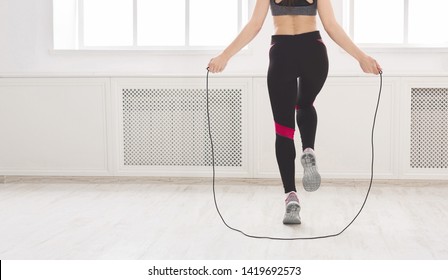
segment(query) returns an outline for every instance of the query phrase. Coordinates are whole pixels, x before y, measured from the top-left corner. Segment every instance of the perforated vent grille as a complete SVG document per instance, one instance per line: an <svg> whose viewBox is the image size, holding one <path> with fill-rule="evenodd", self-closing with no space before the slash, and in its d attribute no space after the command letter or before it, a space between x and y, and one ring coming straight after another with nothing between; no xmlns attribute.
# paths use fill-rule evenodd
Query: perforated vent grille
<svg viewBox="0 0 448 280"><path fill-rule="evenodd" d="M411 88L412 95L411 100L411 168L448 168L448 88Z"/></svg>
<svg viewBox="0 0 448 280"><path fill-rule="evenodd" d="M209 140L206 110L206 94L204 89L122 89L123 111L124 165L172 166L211 166L211 146ZM242 166L242 89L214 89L209 91L211 127L213 136L216 166L238 167Z"/></svg>

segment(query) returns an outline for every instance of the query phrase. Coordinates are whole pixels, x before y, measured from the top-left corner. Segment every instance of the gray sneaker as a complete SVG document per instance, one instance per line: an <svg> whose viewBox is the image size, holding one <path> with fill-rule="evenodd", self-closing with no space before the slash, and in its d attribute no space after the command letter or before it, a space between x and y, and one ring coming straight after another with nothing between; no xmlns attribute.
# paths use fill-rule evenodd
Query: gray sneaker
<svg viewBox="0 0 448 280"><path fill-rule="evenodd" d="M286 205L286 209L283 221L283 224L301 224L301 221L299 213L301 208L299 202L299 201L295 193L290 193L286 199L285 201Z"/></svg>
<svg viewBox="0 0 448 280"><path fill-rule="evenodd" d="M303 186L306 191L311 192L315 191L320 187L321 181L321 177L319 173L318 174L318 169L316 163L316 158L314 152L311 148L306 148L301 158L301 162L304 169L304 175L302 180Z"/></svg>

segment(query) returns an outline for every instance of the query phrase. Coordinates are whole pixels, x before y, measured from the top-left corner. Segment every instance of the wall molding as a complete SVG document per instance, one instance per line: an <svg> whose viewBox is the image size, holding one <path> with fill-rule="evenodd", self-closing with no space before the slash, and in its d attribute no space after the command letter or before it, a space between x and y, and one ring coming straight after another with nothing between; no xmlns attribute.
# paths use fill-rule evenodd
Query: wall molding
<svg viewBox="0 0 448 280"><path fill-rule="evenodd" d="M4 121L0 123L0 130L9 129L15 133L20 133L19 128L15 129L17 115L28 117L27 109L13 102L20 94L24 94L22 100L53 90L53 95L46 96L42 111L46 108L50 111L61 104L65 108L70 109L65 100L56 98L59 92L74 101L73 106L81 106L78 111L69 110L66 117L75 122L75 128L83 132L82 126L88 124L88 119L96 120L98 124L95 130L85 130L86 134L95 131L92 135L87 135L94 142L100 143L83 166L74 166L60 151L56 154L49 154L50 160L41 158L23 157L10 155L9 160L14 158L24 161L15 165L8 161L1 161L6 158L0 155L0 174L4 174L3 181L11 176L113 176L124 177L128 176L201 177L211 176L211 169L207 166L198 168L182 167L173 168L162 166L128 168L120 163L122 159L121 140L122 134L120 126L119 90L123 85L142 86L160 86L168 84L177 87L191 86L205 89L205 77L196 75L184 76L170 75L166 76L122 77L90 76L86 77L28 77L0 78L0 95L3 104L13 104L13 110L2 110L11 115L3 116ZM370 76L344 76L334 75L329 77L318 101L321 130L320 146L325 154L320 169L323 177L332 178L348 178L365 179L370 176L370 128L373 111L378 91L378 77ZM376 157L375 178L382 179L417 179L444 180L448 179L448 170L418 169L408 168L409 156L409 89L415 86L436 87L441 86L448 87L448 74L437 76L383 76L383 92L375 138ZM210 88L237 86L244 88L244 168L217 168L217 177L248 178L280 178L273 151L273 138L272 115L269 103L265 75L238 75L212 75L210 79ZM339 161L340 153L339 140L353 145L349 161L342 168ZM333 131L332 119L339 120L348 120L352 130L356 132L352 136L342 134L344 129ZM10 147L18 153L22 147L12 145L14 139L25 139L28 134L22 134L8 138L8 134L0 139L0 146ZM88 113L82 111L82 101L77 100L77 88L81 89L79 96L87 97L89 108ZM60 120L48 118L39 124L43 128L57 124ZM20 122L25 130L32 131L33 127L27 127L26 122ZM300 165L297 161L297 178L301 175ZM341 113L333 108L344 105ZM40 161L41 166L27 164ZM30 138L28 144L34 145L34 139ZM296 147L300 147L300 140L296 139ZM51 144L52 139L49 135L47 139ZM45 163L51 163L48 167Z"/></svg>

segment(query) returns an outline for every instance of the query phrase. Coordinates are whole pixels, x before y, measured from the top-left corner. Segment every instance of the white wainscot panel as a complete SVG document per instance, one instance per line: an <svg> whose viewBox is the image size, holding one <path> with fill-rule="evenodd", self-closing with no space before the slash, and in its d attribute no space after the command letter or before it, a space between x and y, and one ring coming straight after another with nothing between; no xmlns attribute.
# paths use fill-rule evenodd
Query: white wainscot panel
<svg viewBox="0 0 448 280"><path fill-rule="evenodd" d="M379 89L379 77L358 77L348 78L330 77L316 100L315 105L318 115L318 127L316 139L316 151L318 155L318 165L323 175L332 178L368 178L370 174L371 158L371 134L374 115ZM397 165L396 160L397 154L396 139L398 139L398 104L396 104L396 81L384 78L381 99L378 111L374 137L375 155L375 163L374 168L375 178L395 178Z"/></svg>
<svg viewBox="0 0 448 280"><path fill-rule="evenodd" d="M403 79L403 87L400 96L401 103L403 107L400 120L402 131L400 139L401 144L400 147L400 173L402 178L409 179L425 179L448 180L448 77L408 77Z"/></svg>
<svg viewBox="0 0 448 280"><path fill-rule="evenodd" d="M0 175L146 175L169 176L211 176L206 125L204 90L205 82L203 78L164 77L157 78L0 78ZM217 167L217 177L236 177L280 178L275 155L275 131L265 77L235 78L212 76L209 86L213 91L211 116L218 157L223 165ZM319 168L324 178L368 178L370 174L370 136L379 83L379 77L329 77L315 103L319 118L316 145ZM447 179L446 168L430 168L410 165L412 149L414 158L421 152L415 141L411 150L411 90L440 91L446 99L447 77L435 77L406 78L385 76L375 135L375 178L404 178ZM152 132L145 126L146 122L138 122L150 137L140 137L130 147L141 140L147 142L158 133L164 133L156 147L164 147L166 153L159 149L153 150L155 159L161 161L174 159L170 164L133 164L133 158L125 158L123 120L123 89L137 90L155 90L161 99L176 106L177 110L166 109L152 111L159 119L166 113L174 122L163 124L156 120L150 123L158 128ZM421 139L439 140L441 155L434 150L437 159L446 159L445 137L446 131L446 108L439 112L438 124L428 121L431 125L438 128L434 137ZM172 145L169 134L187 141L193 128L196 139L186 146ZM200 152L205 164L190 164L187 159L192 155L199 156L195 151ZM299 155L301 146L300 135L296 130L295 144ZM300 162L296 159L298 179L302 174ZM240 108L238 112L230 110L233 106ZM179 126L175 120L186 123ZM112 92L109 86L111 82L114 86ZM168 90L167 100L164 90Z"/></svg>
<svg viewBox="0 0 448 280"><path fill-rule="evenodd" d="M107 118L107 102L109 90L109 79L95 78L8 78L0 80L0 174L13 175L106 175L110 173L108 169Z"/></svg>
<svg viewBox="0 0 448 280"><path fill-rule="evenodd" d="M362 78L358 77L348 78L330 77L316 100L315 105L318 115L318 128L315 147L318 158L318 166L323 176L329 178L365 178L369 177L371 153L370 138L373 118L379 87L379 78ZM274 125L265 78L255 78L254 82L255 132L254 136L255 152L254 158L255 164L255 177L280 177L275 156L275 132ZM377 120L375 135L375 177L391 178L395 176L396 168L396 153L395 146L398 133L396 128L398 113L395 104L395 81L385 81ZM297 154L296 163L296 173L300 178L303 172L299 159L301 148L300 135L296 124L295 142Z"/></svg>
<svg viewBox="0 0 448 280"><path fill-rule="evenodd" d="M189 77L164 77L160 78L112 78L114 118L115 137L114 154L116 175L149 176L212 176L211 148L208 131L206 108L205 79ZM217 177L251 177L252 162L248 160L250 156L249 140L252 133L249 117L252 113L249 107L252 91L252 78L239 78L219 77L210 75L209 91L210 116L213 139Z"/></svg>

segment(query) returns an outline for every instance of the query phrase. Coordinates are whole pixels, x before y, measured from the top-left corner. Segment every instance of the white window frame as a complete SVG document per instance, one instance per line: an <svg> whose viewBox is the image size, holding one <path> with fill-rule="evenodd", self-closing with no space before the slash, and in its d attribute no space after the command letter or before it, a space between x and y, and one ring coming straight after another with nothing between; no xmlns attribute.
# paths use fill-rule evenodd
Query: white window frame
<svg viewBox="0 0 448 280"><path fill-rule="evenodd" d="M189 14L190 6L190 0L185 0L185 42L184 46L137 46L138 38L137 38L138 30L138 0L133 0L133 46L101 46L95 47L89 46L85 46L84 41L84 8L83 10L84 0L77 0L77 28L78 32L77 45L77 50L84 50L88 51L93 50L123 50L127 51L142 50L163 52L168 51L179 51L181 52L186 51L190 52L199 51L202 53L208 51L214 51L222 49L223 46L191 46L189 40L190 34L190 12ZM237 22L238 33L243 27L243 0L237 0L238 10L238 24ZM248 1L249 11L252 4L250 0ZM163 2L167 0L159 0Z"/></svg>
<svg viewBox="0 0 448 280"><path fill-rule="evenodd" d="M409 0L404 0L404 29L403 27L404 36L403 43L398 44L388 43L380 43L376 44L370 43L357 43L357 45L361 47L370 51L377 52L448 52L448 44L433 45L427 44L412 44L408 42L409 27L409 16L408 12L409 8ZM351 38L354 38L354 4L355 0L344 0L344 19L343 24L348 33Z"/></svg>

